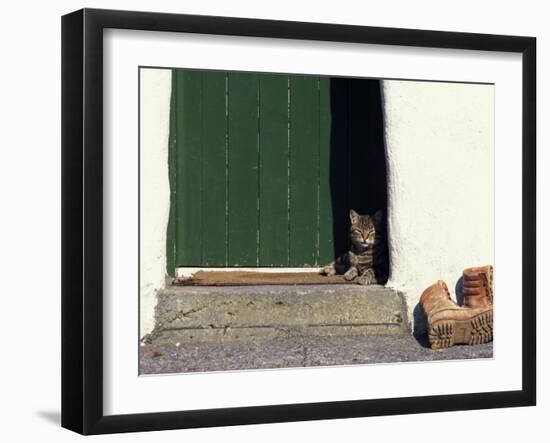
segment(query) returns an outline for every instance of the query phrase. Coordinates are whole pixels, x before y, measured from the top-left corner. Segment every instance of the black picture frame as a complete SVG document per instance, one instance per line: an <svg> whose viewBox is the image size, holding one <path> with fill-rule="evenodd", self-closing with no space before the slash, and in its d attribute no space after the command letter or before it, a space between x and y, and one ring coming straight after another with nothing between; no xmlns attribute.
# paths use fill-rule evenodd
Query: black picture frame
<svg viewBox="0 0 550 443"><path fill-rule="evenodd" d="M62 21L62 426L83 434L96 434L341 418L526 406L536 405L536 84L536 38L526 37L402 29L174 14L84 9L63 16ZM103 412L103 304L102 295L103 273L103 146L103 30L107 28L309 40L508 52L522 54L522 175L522 341L522 390L512 391L298 404L291 404L107 416Z"/></svg>

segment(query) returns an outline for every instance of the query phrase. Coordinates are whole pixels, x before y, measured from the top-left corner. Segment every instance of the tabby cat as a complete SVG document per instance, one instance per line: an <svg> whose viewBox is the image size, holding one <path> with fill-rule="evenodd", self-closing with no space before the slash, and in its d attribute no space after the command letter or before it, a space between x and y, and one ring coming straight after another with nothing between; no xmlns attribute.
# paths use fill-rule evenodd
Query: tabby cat
<svg viewBox="0 0 550 443"><path fill-rule="evenodd" d="M373 215L360 215L352 209L349 214L351 223L349 237L351 244L350 250L335 261L321 269L320 274L331 276L338 274L343 274L345 279L350 281L355 279L358 284L366 285L373 284L384 284L388 277L388 270L387 249L383 226L383 213L380 209Z"/></svg>

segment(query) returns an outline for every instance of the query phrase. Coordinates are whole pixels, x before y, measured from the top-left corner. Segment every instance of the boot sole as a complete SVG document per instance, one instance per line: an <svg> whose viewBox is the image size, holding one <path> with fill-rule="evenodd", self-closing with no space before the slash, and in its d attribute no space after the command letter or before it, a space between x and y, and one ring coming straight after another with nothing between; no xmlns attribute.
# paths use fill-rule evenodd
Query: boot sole
<svg viewBox="0 0 550 443"><path fill-rule="evenodd" d="M429 332L429 340L432 349L441 349L450 347L456 344L462 344L475 345L489 342L493 340L493 311L491 309L467 320L442 320L433 325Z"/></svg>

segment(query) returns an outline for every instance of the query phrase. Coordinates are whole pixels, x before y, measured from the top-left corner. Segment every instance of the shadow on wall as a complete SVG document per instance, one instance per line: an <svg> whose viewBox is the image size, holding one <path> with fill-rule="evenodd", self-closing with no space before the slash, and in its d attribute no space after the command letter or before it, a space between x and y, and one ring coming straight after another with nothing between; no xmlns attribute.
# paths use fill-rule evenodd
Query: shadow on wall
<svg viewBox="0 0 550 443"><path fill-rule="evenodd" d="M35 412L35 415L41 418L47 422L51 424L56 426L60 426L61 422L61 412L58 410L41 410Z"/></svg>
<svg viewBox="0 0 550 443"><path fill-rule="evenodd" d="M385 151L383 129L382 101L379 80L344 78L331 78L331 132L330 177L333 223L334 256L337 257L348 251L349 210L353 209L362 214L372 214L377 210L382 208L387 215L387 185ZM388 230L385 223L384 230Z"/></svg>

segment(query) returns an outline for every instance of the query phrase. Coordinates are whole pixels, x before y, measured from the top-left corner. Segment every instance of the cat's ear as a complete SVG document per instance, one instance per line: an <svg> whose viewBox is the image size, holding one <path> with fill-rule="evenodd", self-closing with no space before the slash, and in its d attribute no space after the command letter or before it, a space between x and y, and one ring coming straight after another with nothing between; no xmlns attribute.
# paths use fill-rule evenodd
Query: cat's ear
<svg viewBox="0 0 550 443"><path fill-rule="evenodd" d="M373 222L377 225L380 225L383 219L383 210L379 209L381 210L376 211L374 215L372 217Z"/></svg>
<svg viewBox="0 0 550 443"><path fill-rule="evenodd" d="M355 211L352 208L349 213L351 224L354 225L358 222L359 218L359 214Z"/></svg>

